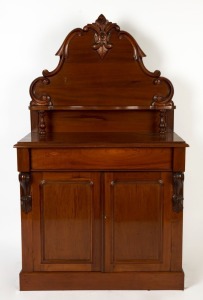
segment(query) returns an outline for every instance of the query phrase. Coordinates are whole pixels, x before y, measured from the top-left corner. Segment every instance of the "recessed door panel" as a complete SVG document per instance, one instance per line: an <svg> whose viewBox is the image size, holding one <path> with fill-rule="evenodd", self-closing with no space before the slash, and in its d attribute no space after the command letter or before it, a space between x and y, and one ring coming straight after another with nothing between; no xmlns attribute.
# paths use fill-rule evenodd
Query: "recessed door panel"
<svg viewBox="0 0 203 300"><path fill-rule="evenodd" d="M92 217L92 189L91 182L87 180L78 181L80 180L48 181L44 180L40 185L41 195L41 224L43 248L43 259L48 262L60 260L67 260L71 262L75 260L88 261L92 261L92 232L91 227Z"/></svg>
<svg viewBox="0 0 203 300"><path fill-rule="evenodd" d="M93 173L67 173L48 173L36 174L36 182L37 188L33 198L34 204L34 210L36 218L34 229L35 233L39 232L39 238L36 236L35 251L36 253L35 270L68 270L73 271L80 270L87 271L94 270L99 270L101 266L100 262L101 258L101 212L100 208L99 179L99 174Z"/></svg>
<svg viewBox="0 0 203 300"><path fill-rule="evenodd" d="M124 181L113 182L114 187L113 196L112 211L114 223L113 228L114 262L141 261L157 261L161 259L162 219L162 207L163 203L162 201L163 185L158 181L150 182L134 181L132 182ZM127 252L126 249L126 244L127 246Z"/></svg>
<svg viewBox="0 0 203 300"><path fill-rule="evenodd" d="M160 270L168 270L170 265L169 250L164 252L164 249L170 248L170 225L163 221L167 218L168 211L167 210L168 204L166 195L169 179L167 175L160 172L142 173L133 173L117 172L106 174L105 186L106 190L105 209L105 271L113 271Z"/></svg>

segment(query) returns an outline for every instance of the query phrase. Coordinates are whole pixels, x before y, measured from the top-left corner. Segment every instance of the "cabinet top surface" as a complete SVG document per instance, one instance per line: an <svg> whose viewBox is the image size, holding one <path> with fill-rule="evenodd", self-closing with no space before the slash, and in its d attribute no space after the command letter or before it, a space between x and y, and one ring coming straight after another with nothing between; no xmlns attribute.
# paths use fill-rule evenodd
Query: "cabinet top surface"
<svg viewBox="0 0 203 300"><path fill-rule="evenodd" d="M183 139L179 137L176 133L169 133L162 135L153 133L149 134L145 134L120 132L115 133L107 132L98 133L92 132L85 133L83 132L77 132L72 133L71 132L67 133L48 133L44 136L41 136L37 133L30 133L18 142L14 147L19 148L35 148L64 147L83 147L87 148L90 147L127 147L186 147L188 146Z"/></svg>

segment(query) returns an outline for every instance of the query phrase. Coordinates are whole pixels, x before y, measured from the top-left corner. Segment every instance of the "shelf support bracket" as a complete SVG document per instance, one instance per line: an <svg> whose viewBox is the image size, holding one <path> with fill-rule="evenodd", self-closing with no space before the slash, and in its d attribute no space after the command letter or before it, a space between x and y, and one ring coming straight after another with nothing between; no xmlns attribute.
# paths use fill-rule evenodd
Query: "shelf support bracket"
<svg viewBox="0 0 203 300"><path fill-rule="evenodd" d="M46 130L45 115L45 111L41 110L39 112L39 134L42 135L46 134Z"/></svg>
<svg viewBox="0 0 203 300"><path fill-rule="evenodd" d="M160 122L159 126L160 130L159 133L161 134L165 134L166 132L167 125L166 118L166 111L165 109L161 109L160 112Z"/></svg>

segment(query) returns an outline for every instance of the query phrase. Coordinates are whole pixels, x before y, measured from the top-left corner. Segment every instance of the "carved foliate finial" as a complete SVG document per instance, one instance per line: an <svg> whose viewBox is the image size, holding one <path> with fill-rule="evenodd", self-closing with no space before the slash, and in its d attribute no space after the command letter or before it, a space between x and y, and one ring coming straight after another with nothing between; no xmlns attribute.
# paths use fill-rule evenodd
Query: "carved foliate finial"
<svg viewBox="0 0 203 300"><path fill-rule="evenodd" d="M96 23L100 26L105 25L107 22L108 24L108 21L102 13L95 22Z"/></svg>
<svg viewBox="0 0 203 300"><path fill-rule="evenodd" d="M106 54L108 51L108 50L112 48L112 44L110 43L110 39L111 31L114 29L118 31L120 31L120 27L115 23L110 22L101 14L95 22L96 23L89 24L83 28L84 31L88 31L91 30L96 33L94 35L94 40L95 42L93 46L92 45L93 49L97 50L97 51L101 58L103 58Z"/></svg>

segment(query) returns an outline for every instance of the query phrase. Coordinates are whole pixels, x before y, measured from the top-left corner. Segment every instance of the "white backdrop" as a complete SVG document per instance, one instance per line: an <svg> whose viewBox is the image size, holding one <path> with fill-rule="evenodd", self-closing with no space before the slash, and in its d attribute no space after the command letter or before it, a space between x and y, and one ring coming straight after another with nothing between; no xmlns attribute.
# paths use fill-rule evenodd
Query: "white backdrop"
<svg viewBox="0 0 203 300"><path fill-rule="evenodd" d="M0 193L0 299L54 299L104 299L172 299L200 299L203 295L203 220L202 216L203 206L202 170L203 166L203 85L202 81L203 59L203 0L131 0L119 1L105 0L101 1L79 0L72 1L62 0L0 0L0 114L0 162L1 174L0 182L1 186ZM43 69L53 70L57 65L58 57L53 56L70 30L96 20L102 12L108 20L118 23L122 29L130 32L135 38L147 56L144 60L146 67L152 71L158 69L173 82L175 90L174 101L177 107L175 114L175 131L185 139L191 146L187 150L187 160L185 177L184 226L184 270L186 274L186 291L122 291L22 292L18 292L18 274L21 268L20 235L19 187L16 168L16 152L12 147L15 142L28 133L30 129L28 105L30 100L29 93L29 86L33 79L41 75Z"/></svg>

